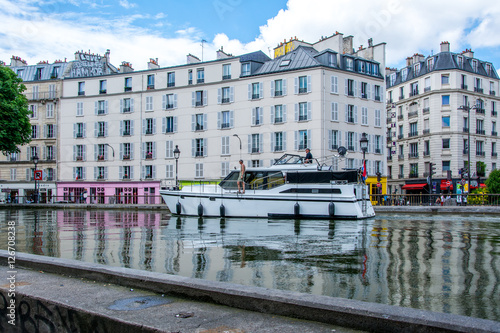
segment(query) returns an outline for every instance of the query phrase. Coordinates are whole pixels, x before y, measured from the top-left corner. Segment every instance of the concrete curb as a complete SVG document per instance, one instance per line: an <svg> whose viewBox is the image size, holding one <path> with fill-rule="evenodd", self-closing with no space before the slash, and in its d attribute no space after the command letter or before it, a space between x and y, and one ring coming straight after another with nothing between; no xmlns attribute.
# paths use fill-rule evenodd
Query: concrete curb
<svg viewBox="0 0 500 333"><path fill-rule="evenodd" d="M500 332L500 322L455 315L345 299L305 294L225 283L215 282L132 269L119 268L70 260L20 253L16 253L16 266L58 274L143 289L158 293L175 295L252 311L298 318L369 331L390 332ZM0 258L8 259L8 252L0 249Z"/></svg>

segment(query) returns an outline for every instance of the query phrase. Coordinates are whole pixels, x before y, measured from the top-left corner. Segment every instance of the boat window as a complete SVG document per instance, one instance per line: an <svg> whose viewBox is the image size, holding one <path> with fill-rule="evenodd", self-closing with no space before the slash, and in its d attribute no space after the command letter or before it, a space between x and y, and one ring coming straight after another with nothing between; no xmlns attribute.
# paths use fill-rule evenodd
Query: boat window
<svg viewBox="0 0 500 333"><path fill-rule="evenodd" d="M237 189L237 182L240 172L238 171L232 171L224 180L218 185L227 190L236 189Z"/></svg>
<svg viewBox="0 0 500 333"><path fill-rule="evenodd" d="M341 194L341 190L337 188L324 188L320 189L304 188L292 188L279 192L282 193L313 193L330 194L328 193L335 194Z"/></svg>
<svg viewBox="0 0 500 333"><path fill-rule="evenodd" d="M268 184L269 188L271 188L282 185L285 183L283 173L281 172L269 172L268 175Z"/></svg>

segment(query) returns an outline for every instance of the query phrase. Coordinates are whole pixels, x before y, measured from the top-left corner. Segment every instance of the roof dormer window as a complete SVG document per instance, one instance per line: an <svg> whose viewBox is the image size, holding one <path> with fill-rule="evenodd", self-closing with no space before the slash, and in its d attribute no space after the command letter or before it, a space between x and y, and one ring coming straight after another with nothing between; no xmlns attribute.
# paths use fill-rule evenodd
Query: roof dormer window
<svg viewBox="0 0 500 333"><path fill-rule="evenodd" d="M282 60L279 66L282 67L288 66L289 65L291 61L290 59L285 59L287 60Z"/></svg>

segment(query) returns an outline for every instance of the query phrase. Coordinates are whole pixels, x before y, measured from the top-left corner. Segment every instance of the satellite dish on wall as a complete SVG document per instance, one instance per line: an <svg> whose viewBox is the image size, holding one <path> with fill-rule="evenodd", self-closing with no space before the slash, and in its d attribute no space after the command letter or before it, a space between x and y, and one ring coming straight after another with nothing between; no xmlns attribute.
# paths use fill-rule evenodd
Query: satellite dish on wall
<svg viewBox="0 0 500 333"><path fill-rule="evenodd" d="M337 150L340 156L345 156L347 152L347 149L343 146L339 146Z"/></svg>

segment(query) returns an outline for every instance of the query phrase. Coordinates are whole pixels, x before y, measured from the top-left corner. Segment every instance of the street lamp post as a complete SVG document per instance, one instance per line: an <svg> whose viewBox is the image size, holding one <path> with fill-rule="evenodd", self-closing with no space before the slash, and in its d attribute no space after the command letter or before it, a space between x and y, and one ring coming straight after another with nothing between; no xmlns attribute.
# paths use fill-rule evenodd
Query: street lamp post
<svg viewBox="0 0 500 333"><path fill-rule="evenodd" d="M471 173L470 150L471 143L470 134L470 110L472 109L476 109L476 106L470 107L470 103L467 103L467 105L463 105L458 108L460 110L464 110L468 112L467 125L467 137L468 135L467 143L467 147L468 163L467 167L468 187L468 192L470 192L470 177Z"/></svg>
<svg viewBox="0 0 500 333"><path fill-rule="evenodd" d="M365 160L365 154L368 148L368 139L366 135L367 134L363 132L360 141L360 146L363 153L363 164Z"/></svg>
<svg viewBox="0 0 500 333"><path fill-rule="evenodd" d="M233 136L238 138L239 142L240 156L240 160L241 158L242 143L240 138L237 134L233 134Z"/></svg>
<svg viewBox="0 0 500 333"><path fill-rule="evenodd" d="M37 165L39 161L39 158L37 154L35 152L35 154L32 158L34 165L35 166L33 175L34 177L34 203L38 203L38 192L36 174L37 169Z"/></svg>
<svg viewBox="0 0 500 333"><path fill-rule="evenodd" d="M175 161L176 159L176 176L175 189L179 189L178 176L178 160L180 156L180 151L178 147L178 145L176 145L174 151L173 150Z"/></svg>

